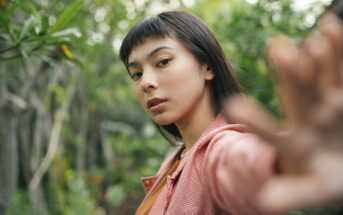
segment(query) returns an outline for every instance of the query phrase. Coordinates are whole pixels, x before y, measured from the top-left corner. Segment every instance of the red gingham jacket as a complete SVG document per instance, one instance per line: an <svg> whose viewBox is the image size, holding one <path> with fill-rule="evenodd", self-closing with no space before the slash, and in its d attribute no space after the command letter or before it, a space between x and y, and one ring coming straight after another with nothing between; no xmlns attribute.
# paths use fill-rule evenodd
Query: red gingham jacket
<svg viewBox="0 0 343 215"><path fill-rule="evenodd" d="M219 214L242 215L262 215L255 206L254 201L256 192L266 180L269 177L273 174L273 169L275 157L275 153L274 149L255 136L246 132L243 125L233 124L228 124L220 113L181 161L173 174L167 177L167 184L161 192L150 212L149 215L210 215ZM184 146L182 146L163 162L156 176L150 177L142 178L144 188L147 195L143 201L148 197L153 189L162 179L173 163L176 157L179 156Z"/></svg>

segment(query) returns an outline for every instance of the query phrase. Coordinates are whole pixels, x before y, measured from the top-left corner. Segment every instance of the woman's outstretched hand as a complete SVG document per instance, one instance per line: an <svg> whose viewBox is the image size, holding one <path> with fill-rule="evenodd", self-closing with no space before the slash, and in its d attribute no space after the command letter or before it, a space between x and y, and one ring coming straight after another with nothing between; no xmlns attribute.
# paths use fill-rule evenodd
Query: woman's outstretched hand
<svg viewBox="0 0 343 215"><path fill-rule="evenodd" d="M296 45L283 35L272 39L267 48L267 52L270 62L276 73L282 107L287 122L281 126L271 115L249 98L241 96L233 97L228 103L226 111L230 121L246 124L250 130L275 147L277 151L277 165L279 172L274 176L262 187L257 199L260 207L267 212L280 213L293 209L307 207L322 206L329 202L333 202L343 198L343 77L342 64L343 42L342 24L334 14L325 14L321 19L315 33L300 44Z"/></svg>

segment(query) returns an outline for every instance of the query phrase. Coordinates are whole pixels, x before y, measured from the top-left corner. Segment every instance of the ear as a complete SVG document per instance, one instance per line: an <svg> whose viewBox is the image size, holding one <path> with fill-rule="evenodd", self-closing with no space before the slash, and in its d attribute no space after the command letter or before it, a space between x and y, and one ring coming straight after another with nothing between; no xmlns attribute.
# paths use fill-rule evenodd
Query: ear
<svg viewBox="0 0 343 215"><path fill-rule="evenodd" d="M215 75L212 69L212 68L207 65L206 64L205 79L206 80L212 80L213 79Z"/></svg>

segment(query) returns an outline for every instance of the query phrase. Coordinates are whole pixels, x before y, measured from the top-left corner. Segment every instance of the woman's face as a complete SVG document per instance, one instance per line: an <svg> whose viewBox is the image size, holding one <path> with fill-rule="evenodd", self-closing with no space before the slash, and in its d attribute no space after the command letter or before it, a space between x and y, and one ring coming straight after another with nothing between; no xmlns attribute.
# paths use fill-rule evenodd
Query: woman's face
<svg viewBox="0 0 343 215"><path fill-rule="evenodd" d="M206 80L211 80L214 76L212 71L207 69L207 64L200 64L193 55L179 41L169 37L159 38L150 37L146 39L143 43L136 46L132 51L128 60L129 72L133 80L133 91L135 96L144 109L153 120L160 125L164 125L177 122L190 116L198 108L199 104L204 103L204 97L210 95L209 90L209 84L206 84Z"/></svg>

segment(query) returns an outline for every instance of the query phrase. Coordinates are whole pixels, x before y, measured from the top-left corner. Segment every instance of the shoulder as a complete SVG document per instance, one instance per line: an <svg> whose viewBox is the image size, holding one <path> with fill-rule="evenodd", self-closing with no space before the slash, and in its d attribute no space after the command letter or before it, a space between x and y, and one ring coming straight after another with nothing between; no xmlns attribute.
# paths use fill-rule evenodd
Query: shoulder
<svg viewBox="0 0 343 215"><path fill-rule="evenodd" d="M209 143L209 149L212 150L218 148L217 150L225 149L230 155L237 155L244 154L253 156L254 155L259 154L264 151L272 151L275 149L271 145L267 143L254 134L248 132L245 126L241 125L230 125L226 129L216 133L211 139Z"/></svg>
<svg viewBox="0 0 343 215"><path fill-rule="evenodd" d="M275 159L276 155L275 148L261 139L255 135L246 131L243 126L238 129L227 129L222 131L215 134L209 143L206 151L205 160L207 168L213 168L215 167L220 169L223 167L230 167L234 169L241 169L238 171L245 171L251 169L261 171L261 169L272 169Z"/></svg>

